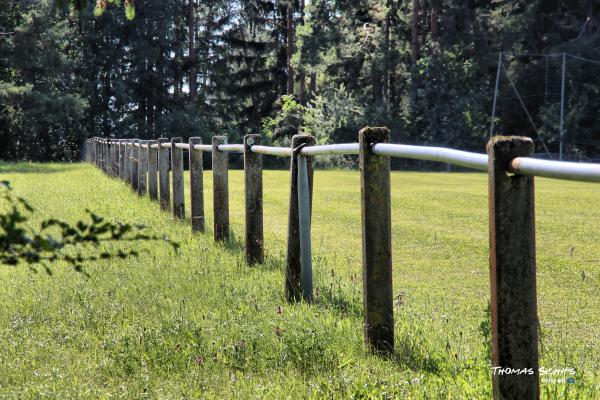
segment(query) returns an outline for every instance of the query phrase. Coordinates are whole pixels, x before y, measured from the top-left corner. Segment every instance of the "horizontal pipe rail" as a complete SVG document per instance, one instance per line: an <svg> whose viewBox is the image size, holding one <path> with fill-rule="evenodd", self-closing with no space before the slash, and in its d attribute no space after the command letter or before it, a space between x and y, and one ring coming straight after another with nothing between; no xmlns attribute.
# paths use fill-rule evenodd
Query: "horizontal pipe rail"
<svg viewBox="0 0 600 400"><path fill-rule="evenodd" d="M596 182L600 182L600 164L552 161L536 159L524 157L518 157L513 159L509 165L508 170L513 173L530 176L536 176L559 179L581 181Z"/></svg>
<svg viewBox="0 0 600 400"><path fill-rule="evenodd" d="M327 155L337 154L344 155L359 155L359 143L348 143L346 144L342 144L320 145L315 146L305 147L301 149L300 154L304 156Z"/></svg>
<svg viewBox="0 0 600 400"><path fill-rule="evenodd" d="M243 153L244 151L244 146L241 144L221 144L217 146L217 148L220 152L239 153Z"/></svg>
<svg viewBox="0 0 600 400"><path fill-rule="evenodd" d="M181 149L185 149L189 150L190 146L189 148L189 143L176 143L175 146L176 148Z"/></svg>
<svg viewBox="0 0 600 400"><path fill-rule="evenodd" d="M373 154L393 157L446 163L481 171L488 171L488 156L484 154L463 151L439 147L433 147L396 144L378 143L370 147ZM558 179L591 182L600 182L600 164L567 162L542 160L525 157L517 157L511 161L507 167L507 171L512 173L530 176L535 176ZM304 156L335 155L355 155L359 153L359 143L354 143L308 146L301 149L300 154ZM252 153L282 157L291 157L292 149L288 147L280 147L257 145L252 145L250 149ZM128 140L93 138L92 141L109 144L117 144L124 143L143 148L159 148L159 144L148 145ZM243 153L245 147L241 144L222 144L217 147L220 152L237 153ZM193 150L212 152L212 146L205 144L193 145ZM175 148L189 150L191 146L187 143L176 143ZM172 147L170 142L160 143L160 147L168 149Z"/></svg>
<svg viewBox="0 0 600 400"><path fill-rule="evenodd" d="M287 147L274 147L258 145L252 145L250 150L254 153L266 155L276 156L283 157L289 157L293 154L291 148Z"/></svg>
<svg viewBox="0 0 600 400"><path fill-rule="evenodd" d="M488 171L488 155L437 147L415 146L410 145L388 144L382 143L380 144L375 144L371 149L374 154L395 157L429 161L436 161L483 171Z"/></svg>
<svg viewBox="0 0 600 400"><path fill-rule="evenodd" d="M203 145L198 144L200 145L194 145L193 148L195 150L199 150L205 152L212 152L212 145L207 145L201 144Z"/></svg>

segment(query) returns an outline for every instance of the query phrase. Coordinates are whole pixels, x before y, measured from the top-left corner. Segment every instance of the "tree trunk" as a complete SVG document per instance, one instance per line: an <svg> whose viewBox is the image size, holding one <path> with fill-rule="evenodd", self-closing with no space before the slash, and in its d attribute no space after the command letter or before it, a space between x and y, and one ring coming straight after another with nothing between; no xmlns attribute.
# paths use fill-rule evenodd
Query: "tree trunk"
<svg viewBox="0 0 600 400"><path fill-rule="evenodd" d="M188 40L189 62L190 67L189 72L189 85L190 101L195 103L197 96L197 68L196 45L195 41L196 35L196 10L194 0L189 0L188 9Z"/></svg>
<svg viewBox="0 0 600 400"><path fill-rule="evenodd" d="M294 73L292 65L292 57L294 50L294 35L293 12L293 3L290 1L287 6L287 31L286 29L287 38L287 94L292 96L294 89Z"/></svg>
<svg viewBox="0 0 600 400"><path fill-rule="evenodd" d="M303 66L299 72L299 79L300 89L299 98L300 104L305 105L306 103L306 79L304 67ZM300 0L300 11L301 15L300 20L300 24L304 26L305 10L305 0Z"/></svg>
<svg viewBox="0 0 600 400"><path fill-rule="evenodd" d="M439 22L438 24L440 5L441 7L441 1L439 2L433 2L432 6L431 7L431 20L430 24L431 34L433 40L437 40L439 35Z"/></svg>
<svg viewBox="0 0 600 400"><path fill-rule="evenodd" d="M388 104L389 100L389 81L390 59L390 40L391 20L393 5L393 0L387 0L387 13L384 24L384 38L383 59L382 94L382 99L384 104Z"/></svg>
<svg viewBox="0 0 600 400"><path fill-rule="evenodd" d="M419 0L413 0L413 7L411 21L411 62L412 66L415 66L419 55L419 38L418 33L419 17L420 7Z"/></svg>
<svg viewBox="0 0 600 400"><path fill-rule="evenodd" d="M310 75L310 81L309 94L309 98L314 98L317 88L317 74L314 70Z"/></svg>

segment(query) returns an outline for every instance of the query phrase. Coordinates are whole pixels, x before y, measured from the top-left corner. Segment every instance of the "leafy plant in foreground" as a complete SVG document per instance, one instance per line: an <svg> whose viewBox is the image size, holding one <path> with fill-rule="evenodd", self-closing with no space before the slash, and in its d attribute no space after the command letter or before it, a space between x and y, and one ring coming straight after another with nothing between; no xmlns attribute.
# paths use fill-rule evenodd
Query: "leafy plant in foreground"
<svg viewBox="0 0 600 400"><path fill-rule="evenodd" d="M137 251L133 250L112 252L105 250L99 251L96 255L86 256L79 252L75 253L63 252L63 250L89 245L99 248L103 242L127 242L157 240L165 241L171 245L176 252L180 245L165 236L148 235L142 232L146 226L110 222L88 210L90 222L78 221L75 225L53 218L42 221L39 230L34 230L28 227L29 215L35 211L31 205L22 197L13 194L9 181L0 181L0 201L8 203L7 212L0 213L0 264L15 266L22 262L27 263L34 272L36 264L48 262L65 261L74 267L75 271L82 272L84 262L115 258L125 258L138 255ZM44 265L45 270L48 274L52 273L48 266ZM58 235L51 235L50 230L58 231Z"/></svg>

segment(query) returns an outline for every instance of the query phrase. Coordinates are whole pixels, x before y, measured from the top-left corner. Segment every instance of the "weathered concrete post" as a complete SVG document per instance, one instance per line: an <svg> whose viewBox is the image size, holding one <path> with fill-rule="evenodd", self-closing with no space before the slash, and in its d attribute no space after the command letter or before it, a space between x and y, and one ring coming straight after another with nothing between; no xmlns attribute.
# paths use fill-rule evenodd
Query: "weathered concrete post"
<svg viewBox="0 0 600 400"><path fill-rule="evenodd" d="M314 137L306 135L295 135L292 139L292 154L290 162L290 189L288 223L287 251L285 277L285 287L286 299L289 301L298 301L302 299L303 292L301 282L300 234L299 227L298 198L298 151L301 147L313 145L315 141ZM309 182L310 204L312 210L313 174L313 157L307 157L307 170Z"/></svg>
<svg viewBox="0 0 600 400"><path fill-rule="evenodd" d="M249 134L244 137L244 164L245 186L245 237L246 259L249 264L262 263L264 259L263 209L262 157L262 155L254 153L250 150L253 145L260 145L261 141L261 136L257 134Z"/></svg>
<svg viewBox="0 0 600 400"><path fill-rule="evenodd" d="M202 144L202 137L191 137L189 140L189 159L190 181L190 193L191 203L190 207L192 232L204 232L205 228L205 224L203 186L203 155L201 150L194 150L192 146Z"/></svg>
<svg viewBox="0 0 600 400"><path fill-rule="evenodd" d="M102 139L101 144L101 154L100 167L105 173L106 157L106 147L105 149L106 144L104 139Z"/></svg>
<svg viewBox="0 0 600 400"><path fill-rule="evenodd" d="M360 150L359 157L361 180L361 199L363 282L364 325L365 343L374 352L380 354L389 354L393 352L394 346L392 265L391 228L390 175L390 157L372 154L371 150L372 144L389 142L390 134L388 128L376 128L366 127L359 131L359 140Z"/></svg>
<svg viewBox="0 0 600 400"><path fill-rule="evenodd" d="M101 152L99 140L97 137L94 141L94 149L95 165L98 167L100 167Z"/></svg>
<svg viewBox="0 0 600 400"><path fill-rule="evenodd" d="M143 197L147 191L147 179L148 163L148 159L147 155L149 150L145 147L149 141L145 140L140 141L139 153L138 158L139 158L138 167L138 194Z"/></svg>
<svg viewBox="0 0 600 400"><path fill-rule="evenodd" d="M111 146L112 152L111 150L112 164L112 174L115 178L119 176L119 140L115 139L111 139Z"/></svg>
<svg viewBox="0 0 600 400"><path fill-rule="evenodd" d="M159 138L157 141L159 146L158 151L159 184L159 204L161 210L169 210L170 206L170 179L169 175L170 163L170 153L169 148L162 147L162 144L170 142L165 138Z"/></svg>
<svg viewBox="0 0 600 400"><path fill-rule="evenodd" d="M131 169L132 162L131 161L132 150L131 149L132 141L130 140L126 140L125 143L125 151L124 149L125 158L124 163L125 161L125 170L126 172L125 177L125 181L130 184L131 182L131 178L132 174Z"/></svg>
<svg viewBox="0 0 600 400"><path fill-rule="evenodd" d="M212 161L213 183L214 237L214 241L223 241L229 238L229 209L228 186L228 153L217 150L219 145L227 143L227 136L214 136L212 139Z"/></svg>
<svg viewBox="0 0 600 400"><path fill-rule="evenodd" d="M105 162L104 169L106 174L110 176L111 174L112 167L111 162L111 146L108 138L105 141Z"/></svg>
<svg viewBox="0 0 600 400"><path fill-rule="evenodd" d="M173 213L174 218L179 219L185 219L184 186L184 172L183 149L177 148L175 144L183 142L181 137L171 138L171 159L172 181L172 191Z"/></svg>
<svg viewBox="0 0 600 400"><path fill-rule="evenodd" d="M126 170L125 164L126 166L125 159L125 146L124 141L125 140L122 139L118 140L119 172L119 176L121 179L125 179Z"/></svg>
<svg viewBox="0 0 600 400"><path fill-rule="evenodd" d="M507 173L507 167L513 158L531 155L535 149L531 138L498 136L491 139L486 147L489 157L489 204L491 301L492 345L492 367L493 391L495 399L539 399L538 342L538 327L536 289L535 230L534 203L534 177ZM504 368L509 368L530 373L501 373Z"/></svg>
<svg viewBox="0 0 600 400"><path fill-rule="evenodd" d="M132 148L132 179L131 183L133 190L137 192L138 190L139 168L139 148L140 140L134 138Z"/></svg>
<svg viewBox="0 0 600 400"><path fill-rule="evenodd" d="M154 200L158 200L158 185L157 181L158 165L158 149L151 147L157 144L157 140L148 141L148 190L150 198Z"/></svg>

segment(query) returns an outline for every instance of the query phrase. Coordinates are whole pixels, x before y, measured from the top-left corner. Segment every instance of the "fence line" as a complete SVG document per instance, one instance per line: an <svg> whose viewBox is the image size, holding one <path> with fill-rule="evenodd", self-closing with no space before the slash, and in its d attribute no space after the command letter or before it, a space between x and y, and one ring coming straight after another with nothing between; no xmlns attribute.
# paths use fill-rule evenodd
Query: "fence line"
<svg viewBox="0 0 600 400"><path fill-rule="evenodd" d="M182 219L185 215L183 172L183 150L189 151L191 186L191 222L193 232L204 232L204 208L202 152L212 152L214 229L215 241L223 241L229 237L228 174L228 153L244 154L245 193L246 257L249 264L260 263L264 258L262 179L262 155L290 158L290 193L285 284L286 297L289 301L312 300L312 267L310 231L313 179L312 157L331 154L358 155L361 175L361 208L363 256L364 333L366 345L376 353L389 354L394 348L391 232L390 157L398 157L441 162L488 172L489 178L490 261L492 328L492 365L504 368L523 369L532 367L534 374L492 375L494 397L516 399L539 398L535 249L534 176L583 181L600 182L600 164L549 161L530 158L534 147L530 138L494 136L487 145L487 155L444 148L390 144L387 128L364 128L359 133L359 143L316 145L313 137L302 135L293 136L291 147L273 147L260 145L260 135L245 135L243 144L228 144L226 136L214 136L211 144L202 144L201 138L190 138L189 143L183 143L180 138L141 141L136 139L113 139L93 138L86 141L86 161L96 165L108 174L125 180L141 195L148 193L152 199L159 199L160 209L172 211L175 218ZM172 183L169 177L169 168L172 172Z"/></svg>

